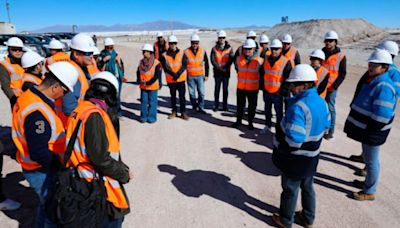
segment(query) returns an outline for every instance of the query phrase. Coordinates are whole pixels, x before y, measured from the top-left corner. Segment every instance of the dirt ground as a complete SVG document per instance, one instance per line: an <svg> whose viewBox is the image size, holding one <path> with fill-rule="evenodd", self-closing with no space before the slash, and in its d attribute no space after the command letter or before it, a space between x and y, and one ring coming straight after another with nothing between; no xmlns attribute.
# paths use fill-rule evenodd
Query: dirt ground
<svg viewBox="0 0 400 228"><path fill-rule="evenodd" d="M132 82L136 80L136 68L141 57L140 48L145 41L133 42L123 37L115 39L118 44L116 48L124 59L129 81L123 85L123 117L121 121L121 152L125 163L129 165L135 174L135 178L125 186L130 200L132 211L125 219L123 227L268 227L272 225L271 214L278 211L281 189L279 172L271 162L272 134L264 135L260 134L265 117L260 113L264 106L261 94L258 101L255 130L250 132L246 126L236 129L228 127L235 121L236 95L236 75L233 71L229 87L229 102L230 112L212 112L214 96L214 80L212 75L206 83L206 107L207 115L191 114L189 102L187 104L191 118L188 122L178 118L169 121L166 116L170 113L169 102L169 90L165 85L159 93L158 121L154 124L141 124L138 120L140 113L140 89ZM352 154L360 154L361 144L347 138L342 130L357 81L366 70L367 65L366 61L370 51L356 45L342 49L348 57L348 75L338 92L337 103L337 126L334 140L323 142L318 172L315 178L315 189L317 196L317 209L315 227L400 227L400 165L400 153L396 152L400 145L400 124L396 117L388 140L381 150L381 173L376 200L372 202L360 202L347 198L348 193L359 190L351 186L354 179L363 179L353 174L356 169L363 168L362 164L349 161L348 156ZM12 150L6 147L3 167L4 187L7 196L23 203L22 208L16 211L0 213L0 227L32 227L37 199L22 175L20 166L12 157ZM7 142L11 117L8 101L4 95L0 92L0 119L2 140ZM209 54L215 40L215 33L201 33L201 44ZM182 49L189 46L189 35L179 37L178 47ZM238 47L240 38L245 34L228 32L228 41L230 33L235 37L234 47ZM308 54L312 49L300 49L303 62L308 63Z"/></svg>

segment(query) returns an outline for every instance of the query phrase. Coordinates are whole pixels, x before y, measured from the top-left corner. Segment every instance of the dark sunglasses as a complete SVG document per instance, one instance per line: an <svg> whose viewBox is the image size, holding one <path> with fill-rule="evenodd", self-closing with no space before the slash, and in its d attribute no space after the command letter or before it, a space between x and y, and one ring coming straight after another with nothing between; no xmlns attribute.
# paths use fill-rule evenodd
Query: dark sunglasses
<svg viewBox="0 0 400 228"><path fill-rule="evenodd" d="M283 41L282 45L290 45L292 43L284 43Z"/></svg>
<svg viewBox="0 0 400 228"><path fill-rule="evenodd" d="M282 48L271 48L271 51L276 51Z"/></svg>
<svg viewBox="0 0 400 228"><path fill-rule="evenodd" d="M191 44L199 45L198 44L200 43L198 42L191 42Z"/></svg>
<svg viewBox="0 0 400 228"><path fill-rule="evenodd" d="M172 42L172 44L170 41L169 45L177 45L177 43L176 42Z"/></svg>
<svg viewBox="0 0 400 228"><path fill-rule="evenodd" d="M10 50L14 52L21 52L24 50L22 48L16 47L10 47Z"/></svg>
<svg viewBox="0 0 400 228"><path fill-rule="evenodd" d="M112 50L114 48L111 46L105 46L105 49Z"/></svg>
<svg viewBox="0 0 400 228"><path fill-rule="evenodd" d="M333 39L325 39L324 42L326 42L330 43L336 41Z"/></svg>
<svg viewBox="0 0 400 228"><path fill-rule="evenodd" d="M218 37L218 39L225 39L225 37Z"/></svg>
<svg viewBox="0 0 400 228"><path fill-rule="evenodd" d="M81 53L83 55L88 57L93 55L93 52L85 52L79 51L79 53Z"/></svg>
<svg viewBox="0 0 400 228"><path fill-rule="evenodd" d="M312 61L317 60L323 61L323 60L316 57L310 57L311 62Z"/></svg>

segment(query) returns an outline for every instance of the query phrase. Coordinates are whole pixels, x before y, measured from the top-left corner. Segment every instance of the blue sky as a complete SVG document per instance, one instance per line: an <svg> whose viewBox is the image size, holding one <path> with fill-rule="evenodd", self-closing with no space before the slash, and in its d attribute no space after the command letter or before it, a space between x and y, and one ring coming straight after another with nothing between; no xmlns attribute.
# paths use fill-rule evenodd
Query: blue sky
<svg viewBox="0 0 400 228"><path fill-rule="evenodd" d="M323 0L316 1L306 0L300 1L278 0L273 1L245 0L230 1L224 0L215 1L209 0L192 1L188 0L130 0L69 0L65 1L49 0L9 0L11 8L11 19L16 25L18 31L38 29L44 27L58 24L67 25L96 25L133 24L159 20L175 20L199 26L218 28L229 27L236 27L252 25L266 25L271 26L279 22L282 16L289 16L289 21L296 21L312 19L329 18L363 18L380 27L400 27L400 0L363 0L358 1L342 0L333 0L329 1ZM5 0L0 0L0 21L8 21L5 4Z"/></svg>

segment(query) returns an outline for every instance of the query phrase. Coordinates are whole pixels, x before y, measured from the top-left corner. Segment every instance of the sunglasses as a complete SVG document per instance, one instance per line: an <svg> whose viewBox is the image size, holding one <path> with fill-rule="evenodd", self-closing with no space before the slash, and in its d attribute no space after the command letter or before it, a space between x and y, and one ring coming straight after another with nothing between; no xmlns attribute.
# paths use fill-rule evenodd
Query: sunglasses
<svg viewBox="0 0 400 228"><path fill-rule="evenodd" d="M14 52L21 52L24 50L22 48L16 47L10 47L10 50Z"/></svg>
<svg viewBox="0 0 400 228"><path fill-rule="evenodd" d="M290 45L292 43L282 43L282 45Z"/></svg>
<svg viewBox="0 0 400 228"><path fill-rule="evenodd" d="M198 42L191 42L191 44L199 45L198 44L200 43Z"/></svg>
<svg viewBox="0 0 400 228"><path fill-rule="evenodd" d="M177 43L173 42L174 43L169 43L169 45L177 45Z"/></svg>
<svg viewBox="0 0 400 228"><path fill-rule="evenodd" d="M378 63L369 62L368 65L368 67L372 68L376 68L382 66L382 64Z"/></svg>
<svg viewBox="0 0 400 228"><path fill-rule="evenodd" d="M105 49L110 50L114 49L113 48L112 46L106 46Z"/></svg>
<svg viewBox="0 0 400 228"><path fill-rule="evenodd" d="M79 53L81 53L83 55L88 57L93 55L93 52L83 52L79 51Z"/></svg>
<svg viewBox="0 0 400 228"><path fill-rule="evenodd" d="M225 37L218 37L218 39L225 39Z"/></svg>
<svg viewBox="0 0 400 228"><path fill-rule="evenodd" d="M333 39L325 39L324 42L326 42L330 43L336 41Z"/></svg>
<svg viewBox="0 0 400 228"><path fill-rule="evenodd" d="M282 48L271 48L271 51L276 51Z"/></svg>

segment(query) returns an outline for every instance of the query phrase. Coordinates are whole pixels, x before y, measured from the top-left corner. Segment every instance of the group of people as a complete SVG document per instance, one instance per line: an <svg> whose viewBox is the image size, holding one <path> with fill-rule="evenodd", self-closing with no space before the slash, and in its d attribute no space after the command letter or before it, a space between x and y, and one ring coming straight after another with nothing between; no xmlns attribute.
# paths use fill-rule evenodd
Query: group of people
<svg viewBox="0 0 400 228"><path fill-rule="evenodd" d="M104 198L106 202L105 210L107 214L102 221L98 221L100 227L121 227L124 216L129 213L129 200L122 186L132 178L132 172L120 157L118 112L121 87L124 77L122 60L113 48L113 39L105 39L105 50L99 52L90 36L83 34L76 34L71 41L71 55L66 54L63 50L63 46L58 40L52 40L49 45L51 55L45 59L35 52L31 51L25 51L23 42L17 37L10 38L6 43L9 53L6 59L0 62L0 80L2 89L9 99L12 112L12 139L17 150L16 157L21 166L24 177L35 192L39 200L36 219L36 227L57 227L60 221L54 221L46 212L46 201L54 190L58 173L62 168L74 168L79 176L89 182L99 177L103 177ZM20 203L5 198L1 191L0 210L14 210L20 208ZM72 146L71 156L64 161L64 154L70 142ZM78 132L74 137L74 132Z"/></svg>

